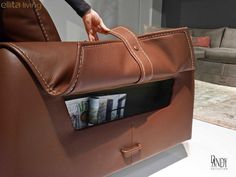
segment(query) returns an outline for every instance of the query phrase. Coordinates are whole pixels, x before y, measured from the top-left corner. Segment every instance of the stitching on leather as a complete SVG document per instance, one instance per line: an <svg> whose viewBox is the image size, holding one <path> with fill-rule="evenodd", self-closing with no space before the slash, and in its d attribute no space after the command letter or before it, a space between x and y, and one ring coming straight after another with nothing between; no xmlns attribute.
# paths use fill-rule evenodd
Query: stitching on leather
<svg viewBox="0 0 236 177"><path fill-rule="evenodd" d="M54 90L49 86L46 80L33 62L27 54L22 50L18 47L12 43L8 43L11 45L21 52L24 57L28 60L35 70L36 70L43 81L43 83L46 87L50 94L51 93L55 94L60 94L62 93L55 90ZM148 36L143 37L139 37L139 39L144 40L150 40L152 37L152 39L156 37L163 37L172 34L184 33L186 35L188 43L188 46L191 52L192 67L194 66L193 57L193 55L189 39L187 34L186 31L182 30L178 30L180 31L166 32L165 32L158 34L156 34ZM84 48L88 48L99 47L105 45L111 45L107 43L104 44L100 44L88 46L82 46L81 48L81 52L79 58L80 62L77 74L75 80L72 85L71 89L67 92L71 92L75 86L76 82L77 83L80 73L80 71L84 61ZM134 55L133 51L132 52ZM185 71L184 69L183 71ZM186 71L188 71L187 69Z"/></svg>
<svg viewBox="0 0 236 177"><path fill-rule="evenodd" d="M151 40L156 38L160 38L165 37L169 35L174 34L184 33L184 31L176 31L172 33L168 32L164 32L166 33L163 35L158 35L160 34L156 35L149 36L141 37L143 36L137 38L143 41L146 41ZM86 45L82 46L88 48L99 47L105 45L110 45L110 43L103 43L101 44Z"/></svg>
<svg viewBox="0 0 236 177"><path fill-rule="evenodd" d="M49 35L48 35L44 25L42 21L42 19L38 10L34 7L33 9L34 9L36 16L39 22L39 24L43 33L45 38L46 38L46 41L49 41ZM34 4L35 2L35 4L37 3L33 0L32 0Z"/></svg>
<svg viewBox="0 0 236 177"><path fill-rule="evenodd" d="M147 35L149 36L143 36L139 37L140 39L145 41L147 39L159 37L162 37L174 34L183 33L186 31L184 30L176 30L176 31L162 32L162 33Z"/></svg>
<svg viewBox="0 0 236 177"><path fill-rule="evenodd" d="M131 49L129 51L134 55L136 59L140 62L142 70L144 74L144 78L143 75L140 80L137 82L142 82L144 79L146 75L145 68L142 62L136 54L132 51L132 47L131 47L129 42L128 42L124 36L114 31L112 31L112 32L123 39Z"/></svg>
<svg viewBox="0 0 236 177"><path fill-rule="evenodd" d="M184 33L186 37L188 45L188 47L190 51L191 62L192 66L190 67L194 67L194 61L193 57L194 59L193 55L194 57L193 52L191 46L191 44L189 43L191 43L186 31L184 30L181 30L177 31L169 32L157 34L143 37L139 38L145 41L154 39L155 38L159 38L164 37L168 35L182 33Z"/></svg>
<svg viewBox="0 0 236 177"><path fill-rule="evenodd" d="M150 59L144 51L142 47L141 46L141 45L137 39L137 37L131 32L127 29L123 27L120 27L123 29L129 33L129 34L133 36L137 43L140 49L145 56L148 60L151 66L151 79L153 76L153 65Z"/></svg>
<svg viewBox="0 0 236 177"><path fill-rule="evenodd" d="M74 88L75 87L78 80L79 76L81 72L80 72L82 67L84 63L84 47L81 47L80 55L79 55L79 65L77 73L74 81L72 85L68 91L66 92L70 93ZM80 46L77 44L78 46L77 48L78 50L79 53L79 48ZM78 56L76 57L77 59L78 57Z"/></svg>
<svg viewBox="0 0 236 177"><path fill-rule="evenodd" d="M135 55L137 58L136 59L141 62L139 63L141 64L143 69L144 75L146 74L145 69L145 68L142 62L136 54L137 53L133 52L132 47L128 41L129 40L126 40L125 36L124 36L121 34L114 31L112 32L114 33L122 38L127 44L130 48L130 52L132 52L134 56Z"/></svg>
<svg viewBox="0 0 236 177"><path fill-rule="evenodd" d="M136 60L137 60L140 65L141 63L141 67L143 72L142 76L143 75L139 81L137 82L143 82L144 79L146 75L145 68L142 62L137 55L133 52L132 48L129 43L126 39L125 37L118 33L113 31L113 33L122 38L127 44L131 49L129 51L134 55Z"/></svg>
<svg viewBox="0 0 236 177"><path fill-rule="evenodd" d="M19 51L20 51L22 55L26 58L37 72L43 81L44 84L49 92L50 93L51 93L55 94L60 93L56 91L51 88L48 84L46 80L43 76L43 75L39 70L37 67L26 53L17 46L15 44L11 43L8 43L11 45Z"/></svg>
<svg viewBox="0 0 236 177"><path fill-rule="evenodd" d="M191 46L191 42L188 35L186 31L184 31L184 33L187 39L188 45L190 51L191 61L192 67L194 67L194 56L193 51Z"/></svg>

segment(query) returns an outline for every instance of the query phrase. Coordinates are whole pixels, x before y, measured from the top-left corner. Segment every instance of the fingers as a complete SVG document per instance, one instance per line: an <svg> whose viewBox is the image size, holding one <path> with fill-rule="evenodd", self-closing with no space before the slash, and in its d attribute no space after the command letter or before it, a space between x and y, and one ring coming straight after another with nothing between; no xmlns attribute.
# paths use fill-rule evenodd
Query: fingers
<svg viewBox="0 0 236 177"><path fill-rule="evenodd" d="M98 41L99 39L97 33L101 33L106 34L110 31L110 29L106 27L101 18L94 10L91 10L90 12L86 14L83 18L83 20L88 37L89 41Z"/></svg>
<svg viewBox="0 0 236 177"><path fill-rule="evenodd" d="M95 41L98 41L99 39L97 33L94 34Z"/></svg>
<svg viewBox="0 0 236 177"><path fill-rule="evenodd" d="M92 34L88 33L88 37L89 41L93 42L94 40L95 42L95 38Z"/></svg>
<svg viewBox="0 0 236 177"><path fill-rule="evenodd" d="M88 31L90 32L87 32L89 40L90 41L98 41L99 39L97 33L92 30Z"/></svg>
<svg viewBox="0 0 236 177"><path fill-rule="evenodd" d="M104 32L105 34L109 32L110 30L110 29L106 27L106 26L103 22L102 20L100 24L100 26L103 34Z"/></svg>
<svg viewBox="0 0 236 177"><path fill-rule="evenodd" d="M98 40L98 37L96 33L97 30L93 28L93 26L91 22L92 21L84 21L85 27L88 37L89 41L94 41Z"/></svg>

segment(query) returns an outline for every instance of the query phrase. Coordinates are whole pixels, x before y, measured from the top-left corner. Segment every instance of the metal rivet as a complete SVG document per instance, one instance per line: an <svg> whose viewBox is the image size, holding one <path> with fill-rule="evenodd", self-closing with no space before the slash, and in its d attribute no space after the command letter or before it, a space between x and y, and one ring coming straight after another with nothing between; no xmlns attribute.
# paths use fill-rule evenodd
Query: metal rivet
<svg viewBox="0 0 236 177"><path fill-rule="evenodd" d="M133 46L134 50L138 51L140 49L135 45Z"/></svg>

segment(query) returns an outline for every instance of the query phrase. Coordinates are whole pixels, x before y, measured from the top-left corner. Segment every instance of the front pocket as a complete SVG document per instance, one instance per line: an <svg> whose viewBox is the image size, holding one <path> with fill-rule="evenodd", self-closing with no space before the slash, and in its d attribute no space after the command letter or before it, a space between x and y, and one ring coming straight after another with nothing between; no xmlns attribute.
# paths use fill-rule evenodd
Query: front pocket
<svg viewBox="0 0 236 177"><path fill-rule="evenodd" d="M117 89L96 92L69 97L65 98L65 102L72 122L73 127L77 130L81 129L122 119L152 111L160 109L165 107L169 105L171 100L174 81L174 79L168 79L170 80L159 81L138 85L119 88Z"/></svg>

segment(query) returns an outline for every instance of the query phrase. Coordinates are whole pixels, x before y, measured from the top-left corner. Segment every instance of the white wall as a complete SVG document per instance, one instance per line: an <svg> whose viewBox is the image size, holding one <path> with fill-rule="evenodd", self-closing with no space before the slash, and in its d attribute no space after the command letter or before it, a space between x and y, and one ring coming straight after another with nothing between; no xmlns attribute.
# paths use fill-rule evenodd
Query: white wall
<svg viewBox="0 0 236 177"><path fill-rule="evenodd" d="M150 26L154 20L160 21L160 13L152 13L156 10L153 7L153 1L163 1L161 0L86 0L92 7L94 9L98 12L103 19L106 25L110 28L117 27L115 26L121 25L125 26L137 33L143 33L144 25ZM63 41L70 41L87 40L87 36L84 29L83 24L81 19L67 3L63 0L41 0L51 15L53 20L56 25L60 35Z"/></svg>

